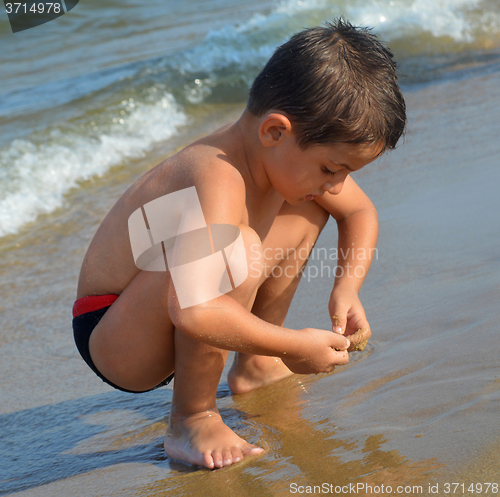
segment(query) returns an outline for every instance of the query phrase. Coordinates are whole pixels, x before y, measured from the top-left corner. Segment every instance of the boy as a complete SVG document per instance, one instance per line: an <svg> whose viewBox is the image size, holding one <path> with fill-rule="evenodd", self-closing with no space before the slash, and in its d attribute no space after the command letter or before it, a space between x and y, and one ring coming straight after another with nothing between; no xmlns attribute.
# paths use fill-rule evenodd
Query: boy
<svg viewBox="0 0 500 497"><path fill-rule="evenodd" d="M233 393L243 393L293 374L328 372L348 361L348 351L366 341L371 334L358 294L371 258L350 256L355 253L372 254L378 237L376 208L349 176L395 146L406 124L405 105L397 80L392 54L367 31L340 20L325 27L305 30L278 48L251 88L248 105L239 120L196 142L148 171L125 192L103 221L89 247L81 269L73 320L75 340L82 356L99 377L116 388L132 392L146 391L168 382L175 371L172 405L164 446L168 457L211 468L225 467L264 450L247 443L223 423L215 405L216 391L229 349L237 353L227 380ZM283 328L284 320L312 247L331 214L338 221L340 265L328 306L334 331L309 328L297 330ZM202 265L212 257L224 257L223 264ZM153 239L163 229L160 241Z"/></svg>

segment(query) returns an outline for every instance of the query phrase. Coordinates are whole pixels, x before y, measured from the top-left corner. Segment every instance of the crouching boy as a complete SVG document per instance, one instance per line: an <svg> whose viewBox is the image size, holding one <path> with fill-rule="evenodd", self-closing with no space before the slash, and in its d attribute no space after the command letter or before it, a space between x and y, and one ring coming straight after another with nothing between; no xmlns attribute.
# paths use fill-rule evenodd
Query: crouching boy
<svg viewBox="0 0 500 497"><path fill-rule="evenodd" d="M370 330L358 293L371 262L369 257L355 259L357 271L352 270L353 258L341 257L329 303L332 330L283 328L285 318L311 250L330 215L338 222L340 256L359 251L372 255L377 239L377 216L374 206L350 176L396 145L406 126L405 104L399 88L392 54L367 30L339 21L322 27L304 30L279 47L252 85L247 106L239 120L190 145L143 175L124 193L104 219L86 253L79 280L73 322L75 340L82 357L100 378L117 389L141 393L165 384L175 376L170 418L164 445L168 457L213 469L227 466L263 451L240 438L224 424L216 408L216 389L229 351L237 353L227 380L233 393L247 392L294 374L326 373L348 361L348 351L369 339Z"/></svg>

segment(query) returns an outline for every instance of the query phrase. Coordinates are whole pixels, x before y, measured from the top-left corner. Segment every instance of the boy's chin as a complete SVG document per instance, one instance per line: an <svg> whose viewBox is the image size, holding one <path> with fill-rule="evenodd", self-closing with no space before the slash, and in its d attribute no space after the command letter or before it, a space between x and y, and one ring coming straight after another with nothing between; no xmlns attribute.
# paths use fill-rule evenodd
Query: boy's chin
<svg viewBox="0 0 500 497"><path fill-rule="evenodd" d="M296 206L300 205L306 202L307 201L306 197L301 197L299 198L285 198L285 200L288 204Z"/></svg>

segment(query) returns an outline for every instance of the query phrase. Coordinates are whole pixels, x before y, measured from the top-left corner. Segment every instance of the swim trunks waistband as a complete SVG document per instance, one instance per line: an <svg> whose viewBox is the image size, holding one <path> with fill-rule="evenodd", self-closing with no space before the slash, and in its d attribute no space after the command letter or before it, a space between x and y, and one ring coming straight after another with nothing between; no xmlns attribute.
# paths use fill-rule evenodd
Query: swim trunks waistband
<svg viewBox="0 0 500 497"><path fill-rule="evenodd" d="M73 318L86 313L91 312L107 307L111 306L117 299L119 295L111 294L105 295L94 295L81 298L75 301L73 308Z"/></svg>

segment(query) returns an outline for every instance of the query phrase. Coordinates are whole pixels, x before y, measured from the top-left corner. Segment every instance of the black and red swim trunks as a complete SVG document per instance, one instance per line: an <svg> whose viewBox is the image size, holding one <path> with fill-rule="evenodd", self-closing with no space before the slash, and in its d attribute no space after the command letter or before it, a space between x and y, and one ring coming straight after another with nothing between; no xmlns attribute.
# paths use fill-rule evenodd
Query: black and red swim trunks
<svg viewBox="0 0 500 497"><path fill-rule="evenodd" d="M75 343L82 357L87 364L104 382L117 389L125 392L136 393L143 393L129 390L119 387L105 378L99 371L91 359L89 348L89 343L90 337L93 331L106 312L117 299L119 295L111 294L106 295L100 295L84 297L79 299L74 303L73 310L73 328ZM155 389L168 384L172 380L174 375L172 374L151 390Z"/></svg>

